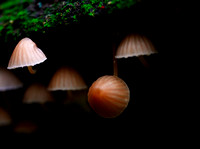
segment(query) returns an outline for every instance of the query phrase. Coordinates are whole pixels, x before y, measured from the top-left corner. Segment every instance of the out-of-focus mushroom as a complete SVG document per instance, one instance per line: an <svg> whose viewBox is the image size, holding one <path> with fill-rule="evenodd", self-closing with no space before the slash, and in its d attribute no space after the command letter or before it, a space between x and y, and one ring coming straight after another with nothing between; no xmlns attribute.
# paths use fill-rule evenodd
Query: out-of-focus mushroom
<svg viewBox="0 0 200 149"><path fill-rule="evenodd" d="M145 66L148 66L148 64L144 58L142 57L145 55L149 55L157 52L151 41L146 37L142 35L135 34L131 34L127 36L121 41L121 42L118 47L116 53L115 58L126 58L130 57L137 56L140 60Z"/></svg>
<svg viewBox="0 0 200 149"><path fill-rule="evenodd" d="M43 62L47 59L45 55L44 54L31 39L26 37L19 41L19 42L16 46L13 52L9 61L8 67L6 68L11 69L15 69L15 68L28 66L29 72L33 74L36 72L36 71L32 69L32 66Z"/></svg>
<svg viewBox="0 0 200 149"><path fill-rule="evenodd" d="M16 124L14 128L14 132L16 133L25 134L29 134L33 133L38 129L38 125L35 123L31 121L25 120L23 121L21 121Z"/></svg>
<svg viewBox="0 0 200 149"><path fill-rule="evenodd" d="M57 70L55 74L53 76L49 84L48 89L48 90L52 91L61 90L79 90L86 89L87 87L87 86L80 74L75 70L71 68L67 67L61 67L61 68Z"/></svg>
<svg viewBox="0 0 200 149"><path fill-rule="evenodd" d="M53 100L53 98L49 91L41 84L37 83L32 84L31 86L29 86L24 95L23 102L24 103L29 104L36 103L43 104L48 102L52 102Z"/></svg>
<svg viewBox="0 0 200 149"><path fill-rule="evenodd" d="M23 86L22 82L10 71L1 67L0 68L0 91L5 91L10 90L17 89Z"/></svg>
<svg viewBox="0 0 200 149"><path fill-rule="evenodd" d="M11 118L9 114L6 112L8 111L6 111L2 108L0 106L0 126L4 126L12 124L11 123Z"/></svg>

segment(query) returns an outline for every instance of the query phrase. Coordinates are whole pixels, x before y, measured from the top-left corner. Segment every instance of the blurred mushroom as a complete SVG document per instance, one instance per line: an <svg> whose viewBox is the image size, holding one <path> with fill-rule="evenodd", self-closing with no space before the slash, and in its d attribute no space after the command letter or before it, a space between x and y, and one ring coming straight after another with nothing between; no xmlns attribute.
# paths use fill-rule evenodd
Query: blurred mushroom
<svg viewBox="0 0 200 149"><path fill-rule="evenodd" d="M148 66L148 64L144 58L143 59L143 55L149 55L157 52L151 41L146 37L141 35L133 34L129 34L131 35L126 36L121 42L118 47L117 51L116 52L115 58L126 58L130 57L137 56L140 60L145 66Z"/></svg>
<svg viewBox="0 0 200 149"><path fill-rule="evenodd" d="M53 98L50 93L42 84L35 83L33 84L30 86L29 86L24 95L23 102L24 103L29 104L36 103L43 104L47 102L52 102L53 100Z"/></svg>
<svg viewBox="0 0 200 149"><path fill-rule="evenodd" d="M0 91L5 91L10 90L17 89L23 86L22 82L10 71L1 67L0 68Z"/></svg>
<svg viewBox="0 0 200 149"><path fill-rule="evenodd" d="M26 37L27 38L24 38L18 43L13 52L9 61L8 67L6 68L11 69L15 69L15 68L28 66L28 69L31 74L34 74L36 71L32 69L32 66L43 62L47 59L45 55L44 54L31 39Z"/></svg>
<svg viewBox="0 0 200 149"><path fill-rule="evenodd" d="M110 76L106 75L99 78L95 81L89 89L88 96L88 101L93 110L99 115L105 118L113 118L119 116L124 110L127 106L129 102L130 98L130 92L128 87L124 81L116 76Z"/></svg>
<svg viewBox="0 0 200 149"><path fill-rule="evenodd" d="M0 126L4 126L12 124L11 123L11 118L7 111L6 111L2 108L0 106Z"/></svg>
<svg viewBox="0 0 200 149"><path fill-rule="evenodd" d="M38 129L38 125L35 123L31 121L25 120L23 121L21 121L16 124L14 128L14 132L16 133L25 134L30 134L34 132Z"/></svg>
<svg viewBox="0 0 200 149"><path fill-rule="evenodd" d="M80 74L75 70L71 68L67 67L61 67L61 68L57 70L55 74L53 76L49 84L48 89L48 90L52 91L61 90L80 90L88 88Z"/></svg>

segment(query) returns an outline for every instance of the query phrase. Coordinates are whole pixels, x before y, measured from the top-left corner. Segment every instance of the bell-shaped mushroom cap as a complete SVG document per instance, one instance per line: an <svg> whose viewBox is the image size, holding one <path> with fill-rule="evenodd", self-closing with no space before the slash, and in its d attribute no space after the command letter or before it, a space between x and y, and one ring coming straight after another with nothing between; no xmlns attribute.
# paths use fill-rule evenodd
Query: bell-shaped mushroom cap
<svg viewBox="0 0 200 149"><path fill-rule="evenodd" d="M0 126L5 126L10 124L11 122L11 118L9 114L2 108L0 106Z"/></svg>
<svg viewBox="0 0 200 149"><path fill-rule="evenodd" d="M31 39L26 37L27 38L24 38L18 43L13 52L9 61L8 67L6 68L11 69L12 69L20 67L29 66L33 66L40 63L44 62L47 59L45 55L44 54Z"/></svg>
<svg viewBox="0 0 200 149"><path fill-rule="evenodd" d="M52 78L49 84L48 89L52 91L59 90L77 90L86 89L87 87L87 86L84 81L80 74L75 70L71 68L67 67L63 67L57 70L57 71Z"/></svg>
<svg viewBox="0 0 200 149"><path fill-rule="evenodd" d="M134 56L149 55L158 52L155 49L155 48L150 40L144 36L140 35L131 34L131 35L126 36L121 42L116 52L116 58L125 58Z"/></svg>
<svg viewBox="0 0 200 149"><path fill-rule="evenodd" d="M52 102L53 100L53 98L50 93L43 85L36 83L33 84L29 87L28 88L25 93L24 95L23 102L24 103L29 104L36 103L43 104L47 102Z"/></svg>
<svg viewBox="0 0 200 149"><path fill-rule="evenodd" d="M4 91L11 90L19 88L23 86L22 82L10 71L6 69L0 67L0 91Z"/></svg>

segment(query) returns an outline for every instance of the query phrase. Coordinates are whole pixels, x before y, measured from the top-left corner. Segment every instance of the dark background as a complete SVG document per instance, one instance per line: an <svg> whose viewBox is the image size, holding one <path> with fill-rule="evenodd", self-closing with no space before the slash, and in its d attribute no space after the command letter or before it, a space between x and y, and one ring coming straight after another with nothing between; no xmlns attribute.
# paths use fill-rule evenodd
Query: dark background
<svg viewBox="0 0 200 149"><path fill-rule="evenodd" d="M183 90L187 79L181 79L181 75L186 78L185 72L192 72L191 67L188 62L191 59L188 50L194 51L190 42L194 38L191 33L195 32L193 17L195 17L196 13L192 3L180 1L167 2L153 1L144 1L124 10L115 11L109 15L98 16L93 18L87 17L82 17L79 23L75 23L66 27L60 26L48 30L45 34L33 33L30 37L45 54L48 58L45 62L35 66L38 71L35 75L31 75L26 68L20 68L12 70L20 79L24 84L24 88L19 90L6 92L6 95L13 108L11 112L16 122L22 119L31 119L40 125L39 130L35 133L27 136L13 133L10 127L2 130L12 138L18 138L22 137L28 139L28 137L39 138L50 138L54 141L64 137L70 140L79 139L79 140L92 139L98 143L106 142L112 138L116 139L115 144L119 141L131 138L135 143L143 140L146 144L150 143L162 142L165 144L176 140L176 136L180 134L181 124L187 114L187 109L182 106L185 102L182 97L187 95ZM112 56L112 46L113 42L117 45L128 33L137 33L145 35L151 40L158 52L159 53L148 56L144 56L150 66L149 68L144 67L137 57L118 60L119 77L125 81L129 87L130 91L130 101L128 106L122 114L116 118L112 119L107 119L99 117L94 111L87 112L75 105L64 105L58 101L66 95L62 92L51 93L59 100L54 104L48 104L49 111L45 112L39 105L33 105L28 108L21 104L20 101L26 88L33 82L39 82L47 86L52 76L59 67L64 66L70 66L76 69L83 77L88 87L98 78L104 75L113 75ZM0 65L6 68L11 54L18 41L11 41L8 43L4 43L1 48ZM168 135L172 136L169 140L163 139ZM87 98L87 90L83 96Z"/></svg>

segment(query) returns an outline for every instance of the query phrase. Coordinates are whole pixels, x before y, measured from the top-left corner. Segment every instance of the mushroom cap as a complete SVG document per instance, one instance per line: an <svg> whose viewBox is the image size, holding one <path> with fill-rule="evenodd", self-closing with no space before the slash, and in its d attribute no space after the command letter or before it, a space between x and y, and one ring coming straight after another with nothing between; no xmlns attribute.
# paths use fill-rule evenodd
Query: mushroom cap
<svg viewBox="0 0 200 149"><path fill-rule="evenodd" d="M6 69L0 67L0 91L4 91L11 90L19 88L23 86L22 82L10 71Z"/></svg>
<svg viewBox="0 0 200 149"><path fill-rule="evenodd" d="M151 41L146 37L141 35L132 34L127 36L121 41L121 42L118 47L117 51L116 52L116 58L126 58L134 56L149 55L157 52Z"/></svg>
<svg viewBox="0 0 200 149"><path fill-rule="evenodd" d="M25 120L20 122L19 122L15 125L14 130L15 133L30 134L36 131L37 131L38 127L39 126L35 123L31 121Z"/></svg>
<svg viewBox="0 0 200 149"><path fill-rule="evenodd" d="M29 66L33 66L40 63L44 62L47 59L45 55L44 54L31 39L26 37L19 41L19 42L16 46L13 52L9 61L8 67L6 68L11 69L12 69L20 67Z"/></svg>
<svg viewBox="0 0 200 149"><path fill-rule="evenodd" d="M29 86L24 95L23 102L24 103L28 104L37 103L43 104L47 102L52 102L53 100L53 98L50 93L42 84L35 83L33 84L30 86Z"/></svg>
<svg viewBox="0 0 200 149"><path fill-rule="evenodd" d="M2 108L0 106L0 126L2 126L9 125L11 122L11 118L9 114Z"/></svg>
<svg viewBox="0 0 200 149"><path fill-rule="evenodd" d="M49 90L53 91L58 90L77 90L86 89L87 87L87 86L84 81L80 74L75 70L71 68L67 67L61 67L61 68L57 70L55 74L53 76L49 84L48 89Z"/></svg>
<svg viewBox="0 0 200 149"><path fill-rule="evenodd" d="M124 81L118 77L116 76L111 76L107 75L99 78L93 83L89 89L88 96L88 100L89 104L96 113L101 116L105 118L113 118L119 116L124 110L127 106L129 102L130 98L130 92L128 87Z"/></svg>

